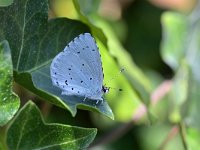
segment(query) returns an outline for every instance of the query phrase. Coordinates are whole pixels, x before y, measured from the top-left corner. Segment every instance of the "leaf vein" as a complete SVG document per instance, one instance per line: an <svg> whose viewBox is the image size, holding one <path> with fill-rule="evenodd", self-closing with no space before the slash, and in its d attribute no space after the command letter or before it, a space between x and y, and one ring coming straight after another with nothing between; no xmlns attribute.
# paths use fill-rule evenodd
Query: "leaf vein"
<svg viewBox="0 0 200 150"><path fill-rule="evenodd" d="M53 144L49 146L46 146L34 149L35 150L39 150L51 148L62 145L64 145L75 142L82 140L93 134L95 131L92 132L86 136L79 138L78 138L74 140L61 143L57 144Z"/></svg>
<svg viewBox="0 0 200 150"><path fill-rule="evenodd" d="M24 16L23 20L22 33L22 39L19 53L19 57L18 57L16 69L18 70L19 69L19 65L21 58L22 53L24 44L24 39L25 41L24 36L24 35L26 24L25 26L26 13L27 9L26 11L27 7L27 4L29 0L27 0L25 4L24 14L23 18Z"/></svg>

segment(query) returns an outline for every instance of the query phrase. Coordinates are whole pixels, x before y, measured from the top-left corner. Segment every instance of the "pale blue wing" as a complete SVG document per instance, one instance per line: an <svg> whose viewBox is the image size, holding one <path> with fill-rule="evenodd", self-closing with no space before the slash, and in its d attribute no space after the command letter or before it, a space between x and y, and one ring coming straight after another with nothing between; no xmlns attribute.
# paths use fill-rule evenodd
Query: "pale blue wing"
<svg viewBox="0 0 200 150"><path fill-rule="evenodd" d="M52 81L54 85L62 89L62 94L69 95L77 95L97 98L95 99L101 98L102 94L102 90L101 92L103 81L103 76L99 51L94 40L89 33L85 33L80 35L70 42L63 52L59 53L53 60L50 68Z"/></svg>
<svg viewBox="0 0 200 150"><path fill-rule="evenodd" d="M81 34L78 36L72 41L68 44L64 50L65 51L69 53L74 53L78 54L80 58L84 58L84 59L88 65L91 69L92 71L92 73L95 79L94 80L96 81L95 85L92 85L97 89L102 89L103 81L103 71L102 66L101 59L99 51L99 48L98 48L94 39L90 34L91 33L83 33L85 34Z"/></svg>

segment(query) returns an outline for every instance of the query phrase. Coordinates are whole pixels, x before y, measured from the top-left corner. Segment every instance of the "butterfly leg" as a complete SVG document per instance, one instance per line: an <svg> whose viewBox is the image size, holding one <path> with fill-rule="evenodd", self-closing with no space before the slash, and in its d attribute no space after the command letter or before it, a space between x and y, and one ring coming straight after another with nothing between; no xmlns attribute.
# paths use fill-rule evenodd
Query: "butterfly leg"
<svg viewBox="0 0 200 150"><path fill-rule="evenodd" d="M103 103L103 99L99 100L97 100L96 104L100 103L99 102L100 100L102 104Z"/></svg>
<svg viewBox="0 0 200 150"><path fill-rule="evenodd" d="M88 98L85 96L83 100L84 101Z"/></svg>

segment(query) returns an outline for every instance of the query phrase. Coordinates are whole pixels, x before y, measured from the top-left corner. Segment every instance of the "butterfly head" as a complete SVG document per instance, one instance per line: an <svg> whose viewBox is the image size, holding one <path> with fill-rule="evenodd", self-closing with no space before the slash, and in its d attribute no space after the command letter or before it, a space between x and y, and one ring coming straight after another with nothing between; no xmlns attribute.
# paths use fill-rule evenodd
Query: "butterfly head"
<svg viewBox="0 0 200 150"><path fill-rule="evenodd" d="M111 87L108 87L102 86L102 92L104 93L108 93L110 88Z"/></svg>

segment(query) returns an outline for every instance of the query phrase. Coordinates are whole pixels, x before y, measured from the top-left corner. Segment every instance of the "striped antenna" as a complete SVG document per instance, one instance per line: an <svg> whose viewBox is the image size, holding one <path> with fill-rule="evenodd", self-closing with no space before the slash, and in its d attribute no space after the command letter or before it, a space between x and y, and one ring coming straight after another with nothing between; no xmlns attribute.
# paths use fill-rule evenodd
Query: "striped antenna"
<svg viewBox="0 0 200 150"><path fill-rule="evenodd" d="M110 82L119 76L125 69L123 67L116 75L106 82L104 86L105 86ZM122 91L122 89L112 88L113 87L108 87L109 89L113 89L118 91Z"/></svg>

